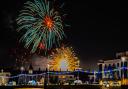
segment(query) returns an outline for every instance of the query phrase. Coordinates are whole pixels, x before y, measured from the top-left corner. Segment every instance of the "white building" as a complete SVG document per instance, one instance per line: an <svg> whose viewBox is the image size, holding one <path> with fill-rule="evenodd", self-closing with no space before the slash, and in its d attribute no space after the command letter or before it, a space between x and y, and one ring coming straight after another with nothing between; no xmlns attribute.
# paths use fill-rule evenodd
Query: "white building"
<svg viewBox="0 0 128 89"><path fill-rule="evenodd" d="M103 72L99 74L99 78L103 79L104 78L114 78L119 79L124 78L128 78L128 72L127 74L128 70L126 69L128 66L128 51L124 52L118 53L116 55L116 59L109 60L103 61L104 60L100 60L98 64L99 68L99 72Z"/></svg>

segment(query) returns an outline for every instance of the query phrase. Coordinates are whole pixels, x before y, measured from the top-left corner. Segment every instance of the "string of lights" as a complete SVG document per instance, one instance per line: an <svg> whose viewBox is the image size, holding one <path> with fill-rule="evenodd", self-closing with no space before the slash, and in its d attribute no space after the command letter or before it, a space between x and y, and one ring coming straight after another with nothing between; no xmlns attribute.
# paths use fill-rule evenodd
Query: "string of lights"
<svg viewBox="0 0 128 89"><path fill-rule="evenodd" d="M0 78L8 78L12 79L13 78L17 78L23 76L31 76L32 77L42 75L50 74L55 75L60 75L73 73L69 71L64 71L62 72L50 72L37 74L21 74L14 76L8 77L10 76L0 76ZM78 72L90 73L94 74L93 73L97 74L102 73L108 73L121 70L123 69L127 69L128 71L128 67L122 67L120 68L111 70L103 71L96 71L90 72L92 71L88 71L78 70L73 72Z"/></svg>

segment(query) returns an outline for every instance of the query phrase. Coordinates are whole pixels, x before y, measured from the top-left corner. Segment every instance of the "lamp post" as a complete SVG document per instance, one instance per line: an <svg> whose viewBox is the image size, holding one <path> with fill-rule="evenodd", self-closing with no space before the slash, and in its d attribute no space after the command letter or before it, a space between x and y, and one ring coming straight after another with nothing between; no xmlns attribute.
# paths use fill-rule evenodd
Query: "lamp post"
<svg viewBox="0 0 128 89"><path fill-rule="evenodd" d="M94 74L93 78L94 76L94 81L93 81L95 84L96 80L96 72L94 70Z"/></svg>
<svg viewBox="0 0 128 89"><path fill-rule="evenodd" d="M48 65L48 86L49 84L49 69L50 65L48 63L47 67Z"/></svg>
<svg viewBox="0 0 128 89"><path fill-rule="evenodd" d="M19 76L18 83L19 84L24 84L24 81L23 76ZM24 67L22 65L20 68L21 73L22 75L24 71Z"/></svg>
<svg viewBox="0 0 128 89"><path fill-rule="evenodd" d="M79 79L79 71L80 65L80 61L78 59L78 81Z"/></svg>
<svg viewBox="0 0 128 89"><path fill-rule="evenodd" d="M22 65L20 69L22 75L22 72L23 74L24 68Z"/></svg>
<svg viewBox="0 0 128 89"><path fill-rule="evenodd" d="M124 78L124 68L125 64L124 66L125 58L126 57L122 57L121 59L123 63L123 68L122 66L123 70L122 68L123 72L123 80Z"/></svg>

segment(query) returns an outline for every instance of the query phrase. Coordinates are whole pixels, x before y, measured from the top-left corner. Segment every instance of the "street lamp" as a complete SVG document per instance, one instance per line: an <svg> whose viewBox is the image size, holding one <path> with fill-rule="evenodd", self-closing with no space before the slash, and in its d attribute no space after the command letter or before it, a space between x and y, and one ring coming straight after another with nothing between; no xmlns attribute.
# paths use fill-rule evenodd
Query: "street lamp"
<svg viewBox="0 0 128 89"><path fill-rule="evenodd" d="M78 59L78 81L79 79L79 71L80 65L80 61Z"/></svg>
<svg viewBox="0 0 128 89"><path fill-rule="evenodd" d="M24 68L22 65L20 69L22 75L22 72L23 74Z"/></svg>
<svg viewBox="0 0 128 89"><path fill-rule="evenodd" d="M122 61L124 62L125 61L125 57L121 57Z"/></svg>
<svg viewBox="0 0 128 89"><path fill-rule="evenodd" d="M94 70L94 74L93 78L94 76L94 81L93 81L95 84L96 80L96 72Z"/></svg>
<svg viewBox="0 0 128 89"><path fill-rule="evenodd" d="M49 69L50 65L48 64L47 63L48 69L48 85L49 83Z"/></svg>
<svg viewBox="0 0 128 89"><path fill-rule="evenodd" d="M126 59L124 58L126 57L121 57L121 59L123 63L123 68L122 66L123 70L123 80L124 78L124 65L125 67L124 63Z"/></svg>

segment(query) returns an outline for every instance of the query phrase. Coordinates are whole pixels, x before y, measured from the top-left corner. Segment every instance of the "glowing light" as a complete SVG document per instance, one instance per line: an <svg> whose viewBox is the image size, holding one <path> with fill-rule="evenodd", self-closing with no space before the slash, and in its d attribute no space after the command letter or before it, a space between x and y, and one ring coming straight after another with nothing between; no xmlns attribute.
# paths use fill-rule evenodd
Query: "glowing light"
<svg viewBox="0 0 128 89"><path fill-rule="evenodd" d="M65 71L68 70L68 64L67 60L63 59L60 61L60 66L61 70Z"/></svg>
<svg viewBox="0 0 128 89"><path fill-rule="evenodd" d="M48 16L47 15L44 19L44 23L47 27L49 30L53 27L53 23L52 19Z"/></svg>
<svg viewBox="0 0 128 89"><path fill-rule="evenodd" d="M52 59L49 64L50 64L50 68L51 70L60 71L60 70L63 71L68 71L66 70L71 71L73 71L79 67L78 63L78 59L75 55L75 54L72 49L73 48L67 47L60 47L62 48L57 48L52 54L51 59Z"/></svg>
<svg viewBox="0 0 128 89"><path fill-rule="evenodd" d="M106 84L107 89L110 85L108 84Z"/></svg>
<svg viewBox="0 0 128 89"><path fill-rule="evenodd" d="M122 61L124 62L125 61L125 57L121 57Z"/></svg>
<svg viewBox="0 0 128 89"><path fill-rule="evenodd" d="M43 43L39 43L39 49L45 49L45 47Z"/></svg>

